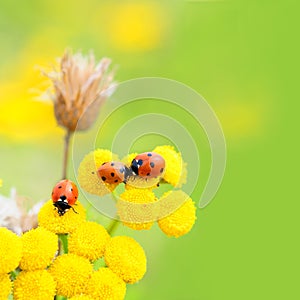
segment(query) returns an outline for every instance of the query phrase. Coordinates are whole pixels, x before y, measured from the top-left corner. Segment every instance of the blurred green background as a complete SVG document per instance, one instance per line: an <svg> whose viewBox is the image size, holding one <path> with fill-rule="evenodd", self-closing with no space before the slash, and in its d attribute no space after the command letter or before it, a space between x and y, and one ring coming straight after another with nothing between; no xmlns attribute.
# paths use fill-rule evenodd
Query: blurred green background
<svg viewBox="0 0 300 300"><path fill-rule="evenodd" d="M227 168L223 183L214 200L209 206L197 212L197 222L191 233L178 239L166 238L156 226L149 232L136 232L120 227L117 233L133 236L144 246L148 259L148 273L139 284L129 286L126 299L218 300L223 299L298 299L300 295L298 286L299 276L299 196L294 192L299 177L296 173L299 145L295 132L299 109L297 84L299 75L299 5L297 1L229 1L98 1L94 0L64 1L16 1L0 0L0 176L3 180L2 194L8 195L11 187L16 186L18 193L36 201L48 198L53 185L60 177L61 171L63 131L55 124L51 103L32 100L44 90L44 81L36 66L48 66L68 47L87 53L92 48L96 57L109 56L118 67L116 80L120 81L147 76L160 76L183 82L203 95L218 115L226 137L228 154ZM193 194L194 200L198 201L208 173L209 155L203 154L203 176ZM101 141L106 146L114 132L123 123L121 119L108 128ZM130 116L130 108L121 113L124 119ZM141 150L145 143L137 143L135 150ZM200 140L199 148L208 148ZM162 108L162 113L169 112L169 108ZM99 218L92 213L91 218Z"/></svg>

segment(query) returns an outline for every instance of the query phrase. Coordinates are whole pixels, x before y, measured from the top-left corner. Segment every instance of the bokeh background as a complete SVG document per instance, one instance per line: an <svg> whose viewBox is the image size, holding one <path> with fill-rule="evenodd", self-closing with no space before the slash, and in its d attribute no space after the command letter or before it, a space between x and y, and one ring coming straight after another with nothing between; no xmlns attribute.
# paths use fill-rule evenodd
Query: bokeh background
<svg viewBox="0 0 300 300"><path fill-rule="evenodd" d="M197 211L198 220L191 233L178 239L166 238L156 226L150 232L135 232L121 226L116 233L134 236L145 248L148 258L148 272L140 283L129 287L126 299L218 300L223 299L297 299L300 295L298 287L299 275L299 197L295 190L299 177L297 173L298 137L295 133L299 109L298 96L299 50L299 4L295 1L260 1L256 0L192 1L99 1L94 0L62 1L39 0L21 1L0 0L0 176L3 180L1 194L8 195L11 187L16 187L19 194L35 201L48 198L53 185L61 176L63 132L55 123L51 101L40 99L47 85L39 70L40 66L47 67L69 47L87 53L92 48L97 59L108 55L118 67L115 79L120 82L138 77L153 76L170 78L188 85L203 95L215 111L222 125L227 142L228 158L224 181L213 202L203 209ZM199 138L197 145L204 154L199 184L193 193L194 200L198 202L208 174L210 160L204 138ZM125 119L130 118L133 110L129 106L106 128L100 140L103 147L109 146L111 137ZM146 150L147 138L134 144L132 150ZM99 220L103 218L91 209L90 218ZM170 113L169 107L159 107L160 112ZM148 140L151 149L156 140L149 136ZM76 177L70 164L70 177ZM197 136L195 126L191 123L192 132ZM174 111L175 116L182 117L180 112Z"/></svg>

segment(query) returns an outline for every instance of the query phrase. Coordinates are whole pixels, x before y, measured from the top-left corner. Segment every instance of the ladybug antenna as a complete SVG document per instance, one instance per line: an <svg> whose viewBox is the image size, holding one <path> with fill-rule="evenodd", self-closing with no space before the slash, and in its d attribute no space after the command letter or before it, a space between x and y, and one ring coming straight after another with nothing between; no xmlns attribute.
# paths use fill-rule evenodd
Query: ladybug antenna
<svg viewBox="0 0 300 300"><path fill-rule="evenodd" d="M79 214L77 211L76 212L73 206L71 206L71 209L77 214Z"/></svg>

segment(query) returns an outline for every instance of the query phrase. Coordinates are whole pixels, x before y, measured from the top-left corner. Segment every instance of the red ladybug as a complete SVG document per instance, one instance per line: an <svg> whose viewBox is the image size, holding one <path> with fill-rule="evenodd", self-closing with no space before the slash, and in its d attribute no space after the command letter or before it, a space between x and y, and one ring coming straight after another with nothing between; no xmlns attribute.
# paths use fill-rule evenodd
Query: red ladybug
<svg viewBox="0 0 300 300"><path fill-rule="evenodd" d="M165 161L163 157L156 153L152 152L146 152L136 156L132 161L131 165L131 169L134 175L138 175L143 178L153 178L162 176L165 169Z"/></svg>
<svg viewBox="0 0 300 300"><path fill-rule="evenodd" d="M72 181L68 180L60 180L54 187L52 192L52 196L53 204L58 211L58 214L61 216L65 214L70 208L76 213L78 213L74 210L73 206L77 200L78 196L78 191L77 187Z"/></svg>
<svg viewBox="0 0 300 300"><path fill-rule="evenodd" d="M122 162L117 162L111 161L113 162L106 162L102 164L98 170L98 175L103 181L104 182L110 184L115 184L123 182L125 182L127 174L128 169L127 168Z"/></svg>

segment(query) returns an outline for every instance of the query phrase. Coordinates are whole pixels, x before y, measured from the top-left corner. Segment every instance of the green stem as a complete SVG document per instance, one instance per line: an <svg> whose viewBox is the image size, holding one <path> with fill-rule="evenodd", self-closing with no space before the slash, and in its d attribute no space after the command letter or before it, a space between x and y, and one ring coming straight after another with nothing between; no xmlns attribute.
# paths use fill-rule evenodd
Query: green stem
<svg viewBox="0 0 300 300"><path fill-rule="evenodd" d="M116 219L114 219L114 221L113 219L109 225L108 226L107 231L111 236L113 233L117 228L120 222Z"/></svg>
<svg viewBox="0 0 300 300"><path fill-rule="evenodd" d="M61 242L62 246L63 253L68 253L68 235L66 234L60 234L58 235Z"/></svg>
<svg viewBox="0 0 300 300"><path fill-rule="evenodd" d="M18 275L19 273L19 272L16 268L16 270L10 272L11 279L14 281Z"/></svg>

